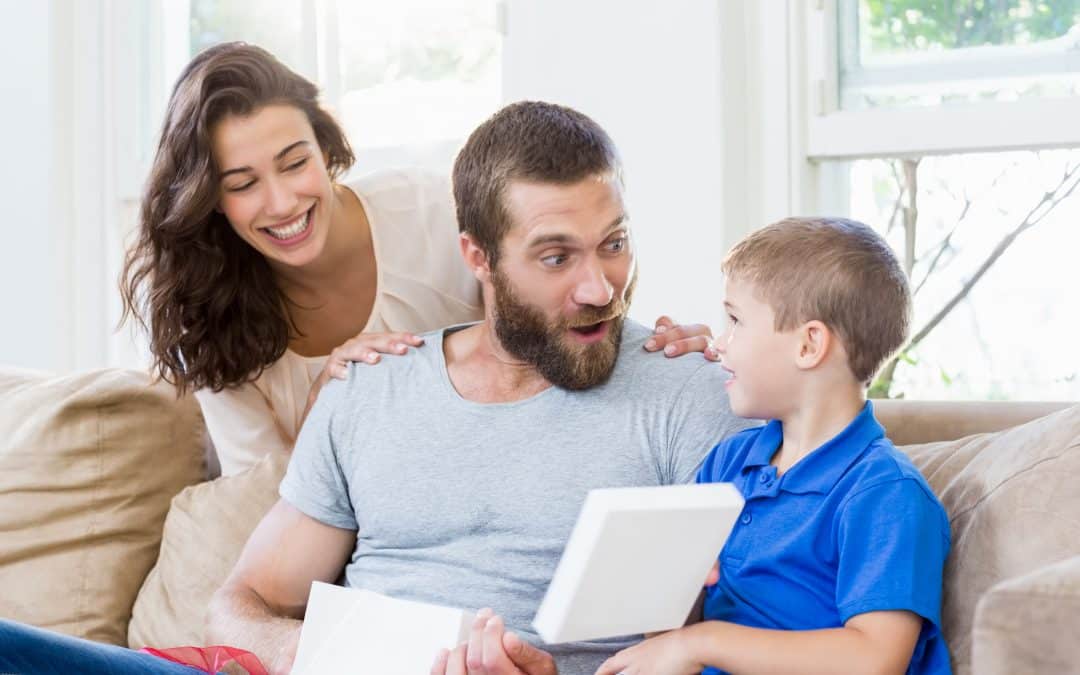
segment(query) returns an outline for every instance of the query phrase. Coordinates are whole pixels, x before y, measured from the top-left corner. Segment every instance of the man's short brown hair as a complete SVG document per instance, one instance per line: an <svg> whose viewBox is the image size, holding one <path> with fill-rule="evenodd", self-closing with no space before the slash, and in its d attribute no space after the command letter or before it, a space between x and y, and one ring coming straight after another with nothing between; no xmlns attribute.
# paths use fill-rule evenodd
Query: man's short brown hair
<svg viewBox="0 0 1080 675"><path fill-rule="evenodd" d="M847 353L850 369L858 381L868 385L877 371L907 340L911 314L911 296L907 278L888 243L869 226L853 220L833 218L788 218L756 231L738 243L722 262L722 270L729 279L751 283L758 298L770 305L775 314L775 331L788 331L807 321L820 320L838 336Z"/></svg>
<svg viewBox="0 0 1080 675"><path fill-rule="evenodd" d="M621 162L611 139L599 125L584 114L563 106L538 101L523 101L506 106L480 125L471 135L457 157L453 169L453 186L459 229L470 235L485 252L492 268L498 260L500 242L512 224L503 199L508 183L513 180L570 185L592 176L603 176L622 182Z"/></svg>

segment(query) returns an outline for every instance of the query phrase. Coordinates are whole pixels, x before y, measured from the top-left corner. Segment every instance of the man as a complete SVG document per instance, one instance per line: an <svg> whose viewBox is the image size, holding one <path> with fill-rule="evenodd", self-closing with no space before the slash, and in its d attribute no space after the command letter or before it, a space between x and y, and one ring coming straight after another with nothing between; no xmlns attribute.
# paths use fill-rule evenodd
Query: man
<svg viewBox="0 0 1080 675"><path fill-rule="evenodd" d="M253 650L276 672L289 672L311 581L337 581L344 570L346 583L396 597L465 608L493 608L500 616L482 611L469 644L439 659L434 672L531 673L589 674L629 641L557 645L548 653L527 644L538 640L529 627L587 493L591 488L688 483L713 443L749 425L729 412L722 368L701 359L658 360L641 349L652 332L625 319L636 278L635 256L622 197L621 165L609 136L593 121L572 109L526 101L506 107L478 128L458 155L453 174L463 257L483 286L485 320L432 333L415 353L327 385L300 433L278 503L255 530L234 572L211 604L210 639Z"/></svg>

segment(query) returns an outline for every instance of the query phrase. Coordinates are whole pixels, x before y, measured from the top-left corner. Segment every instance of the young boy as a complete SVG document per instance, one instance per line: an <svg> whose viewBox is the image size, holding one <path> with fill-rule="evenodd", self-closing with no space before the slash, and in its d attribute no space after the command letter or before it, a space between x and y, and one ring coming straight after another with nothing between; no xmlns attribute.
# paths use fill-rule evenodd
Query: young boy
<svg viewBox="0 0 1080 675"><path fill-rule="evenodd" d="M886 438L864 394L874 373L906 340L910 315L910 293L905 275L885 241L866 225L844 219L792 219L770 225L741 241L725 258L727 328L714 345L731 377L727 383L732 409L739 416L772 420L767 425L737 434L716 446L701 467L697 482L733 482L746 499L744 508L719 557L720 581L706 590L704 621L649 639L610 658L597 674L668 675L699 673L951 673L949 657L939 626L943 567L951 540L946 513L915 466Z"/></svg>

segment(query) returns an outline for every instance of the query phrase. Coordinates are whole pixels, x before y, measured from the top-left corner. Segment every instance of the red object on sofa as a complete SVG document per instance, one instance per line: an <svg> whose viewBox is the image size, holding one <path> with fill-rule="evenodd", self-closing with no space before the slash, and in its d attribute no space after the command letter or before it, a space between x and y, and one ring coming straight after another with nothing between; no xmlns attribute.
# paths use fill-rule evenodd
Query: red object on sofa
<svg viewBox="0 0 1080 675"><path fill-rule="evenodd" d="M268 675L267 670L255 655L245 650L226 646L196 647L191 646L164 649L144 648L139 651L176 663L201 669L205 673L213 675L219 672L228 664L234 661L241 666L251 675Z"/></svg>

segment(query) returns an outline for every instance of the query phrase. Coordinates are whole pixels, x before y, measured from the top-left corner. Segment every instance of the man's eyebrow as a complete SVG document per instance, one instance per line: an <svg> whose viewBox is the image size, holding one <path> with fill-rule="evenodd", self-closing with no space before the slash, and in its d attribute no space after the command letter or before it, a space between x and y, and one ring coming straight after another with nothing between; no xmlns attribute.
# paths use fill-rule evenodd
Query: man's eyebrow
<svg viewBox="0 0 1080 675"><path fill-rule="evenodd" d="M556 233L557 234L541 235L528 244L528 248L534 248L545 245L560 244L565 244L572 241L572 237L566 234ZM627 216L622 214L609 224L605 231L605 237L615 230L622 226L627 221Z"/></svg>
<svg viewBox="0 0 1080 675"><path fill-rule="evenodd" d="M283 149L274 156L274 160L277 161L281 159L293 150L302 145L311 145L307 140L301 140L290 144ZM244 166L227 170L221 173L221 178L238 173L252 172L252 168L249 166Z"/></svg>

